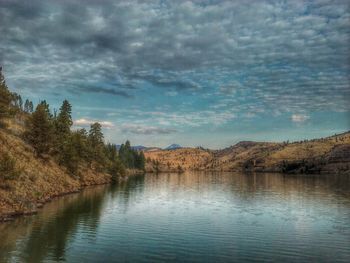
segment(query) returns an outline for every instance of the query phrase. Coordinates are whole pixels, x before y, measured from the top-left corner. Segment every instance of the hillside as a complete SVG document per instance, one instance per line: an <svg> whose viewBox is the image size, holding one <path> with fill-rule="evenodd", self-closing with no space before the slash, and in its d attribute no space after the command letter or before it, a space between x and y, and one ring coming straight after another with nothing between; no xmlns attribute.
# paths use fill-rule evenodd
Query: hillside
<svg viewBox="0 0 350 263"><path fill-rule="evenodd" d="M325 138L289 143L257 142L244 141L222 150L213 151L196 148L187 148L168 151L169 150L161 150L150 152L145 152L146 161L146 171L171 171L194 170L232 171L236 170L245 171L266 171L296 173L349 173L350 167L350 131L342 134Z"/></svg>
<svg viewBox="0 0 350 263"><path fill-rule="evenodd" d="M109 183L116 180L125 179L129 176L144 172L136 168L127 166L125 170L113 167L113 170L109 170L108 167L101 166L98 162L94 160L90 163L73 159L77 166L77 168L74 174L65 166L58 163L57 156L46 154L39 156L35 150L35 148L24 139L24 133L27 131L25 123L30 116L26 113L18 112L15 117L2 120L6 128L0 128L0 221L6 221L18 215L35 213L43 204L58 196L79 191L85 186L103 184Z"/></svg>
<svg viewBox="0 0 350 263"><path fill-rule="evenodd" d="M145 151L146 163L146 171L151 172L159 171L174 172L186 170L204 170L208 163L213 163L213 154L209 151L205 151L201 149L187 148L178 148L180 149L162 150Z"/></svg>
<svg viewBox="0 0 350 263"><path fill-rule="evenodd" d="M43 159L37 158L32 147L20 138L23 127L17 123L13 121L7 130L0 129L0 156L8 154L16 160L16 168L18 171L18 177L7 180L1 177L0 190L0 220L19 214L35 212L42 204L57 196L78 191L84 186L107 183L111 181L111 176L105 173L99 173L87 167L79 166L79 176L74 177L68 174L65 168L58 165L49 155Z"/></svg>

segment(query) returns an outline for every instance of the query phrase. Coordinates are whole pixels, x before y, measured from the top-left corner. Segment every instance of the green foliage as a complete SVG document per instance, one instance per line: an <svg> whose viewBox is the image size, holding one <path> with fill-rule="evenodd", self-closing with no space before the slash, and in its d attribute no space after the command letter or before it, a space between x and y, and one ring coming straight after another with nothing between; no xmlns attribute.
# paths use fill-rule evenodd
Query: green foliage
<svg viewBox="0 0 350 263"><path fill-rule="evenodd" d="M70 130L73 123L71 114L72 112L72 107L70 103L66 100L64 100L61 107L60 106L60 111L56 119L55 124L56 133L61 137L67 136L70 134Z"/></svg>
<svg viewBox="0 0 350 263"><path fill-rule="evenodd" d="M6 153L4 155L0 156L0 177L6 180L11 180L16 178L20 175L20 171L16 168L16 161L10 154Z"/></svg>
<svg viewBox="0 0 350 263"><path fill-rule="evenodd" d="M24 112L31 113L33 112L33 102L28 100L27 98L24 104L24 109L23 107Z"/></svg>
<svg viewBox="0 0 350 263"><path fill-rule="evenodd" d="M144 169L145 162L145 158L143 153L132 149L129 140L124 144L118 153L116 145L110 144L105 144L101 124L97 123L92 124L88 133L85 129L73 131L71 129L73 124L72 115L72 105L66 100L64 100L58 112L51 113L49 104L44 100L39 103L33 113L33 103L26 98L25 103L19 94L10 92L7 87L0 66L0 119L11 116L11 110L23 111L29 114L26 124L27 128L24 137L33 147L38 156L51 155L61 165L65 167L70 174L77 175L80 165L88 164L98 170L110 173L114 181L126 174L126 167L131 168ZM6 155L0 161L0 172L8 174L9 178L15 176L15 162L11 157Z"/></svg>
<svg viewBox="0 0 350 263"><path fill-rule="evenodd" d="M105 164L105 161L106 157L104 151L104 136L102 132L102 128L101 124L97 123L92 124L89 131L88 140L89 145L90 161L94 161L100 166Z"/></svg>
<svg viewBox="0 0 350 263"><path fill-rule="evenodd" d="M59 155L59 163L67 168L67 171L71 174L76 175L78 170L79 164L79 163L81 159L75 147L74 139L74 135L72 134L73 135L69 135L62 145L61 148L62 150Z"/></svg>
<svg viewBox="0 0 350 263"><path fill-rule="evenodd" d="M51 116L49 110L49 105L44 101L38 105L33 113L28 120L27 125L27 131L25 135L27 139L32 145L38 155L47 154L49 153L52 147L53 141L53 126Z"/></svg>
<svg viewBox="0 0 350 263"><path fill-rule="evenodd" d="M53 139L54 143L54 154L58 156L59 163L67 168L71 173L75 173L78 167L77 163L78 161L78 157L76 151L73 146L73 140L71 132L71 127L73 123L71 115L71 111L72 111L70 103L66 100L64 100L60 109L58 116L56 116L56 112L52 117L54 126L54 135Z"/></svg>
<svg viewBox="0 0 350 263"><path fill-rule="evenodd" d="M12 92L12 103L14 107L17 111L20 110L20 111L23 110L23 101L21 95L18 94L14 92L13 94Z"/></svg>
<svg viewBox="0 0 350 263"><path fill-rule="evenodd" d="M0 67L0 118L1 126L5 126L3 122L1 122L4 118L9 117L11 114L11 109L12 95L8 89L7 85L6 84L5 79L2 73L2 67Z"/></svg>
<svg viewBox="0 0 350 263"><path fill-rule="evenodd" d="M79 129L79 130L72 132L71 139L71 143L73 144L76 151L76 153L81 161L88 161L91 154L91 153L88 142L88 135L86 130L84 129Z"/></svg>
<svg viewBox="0 0 350 263"><path fill-rule="evenodd" d="M132 149L132 148L129 141L126 141L126 143L121 145L120 149L119 150L119 155L121 160L127 168L134 168L143 170L145 165L145 157L142 151L138 152L137 150Z"/></svg>

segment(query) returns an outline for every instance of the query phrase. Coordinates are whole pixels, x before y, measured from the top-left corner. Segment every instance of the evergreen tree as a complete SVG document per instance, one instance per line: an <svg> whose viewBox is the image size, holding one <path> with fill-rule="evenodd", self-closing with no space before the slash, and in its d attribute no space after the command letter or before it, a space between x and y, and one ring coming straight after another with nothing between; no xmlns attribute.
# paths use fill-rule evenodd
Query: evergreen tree
<svg viewBox="0 0 350 263"><path fill-rule="evenodd" d="M33 103L31 100L29 103L29 113L32 113L34 109Z"/></svg>
<svg viewBox="0 0 350 263"><path fill-rule="evenodd" d="M60 106L60 111L58 115L57 116L56 110L52 117L54 122L55 132L55 152L59 155L64 154L64 147L68 147L65 145L70 142L70 136L71 132L70 129L73 123L71 115L71 107L70 103L66 100L64 100L61 107ZM62 164L64 163L59 162Z"/></svg>
<svg viewBox="0 0 350 263"><path fill-rule="evenodd" d="M67 168L68 172L74 175L78 174L77 173L80 159L76 148L75 147L74 139L75 139L73 135L68 135L66 139L62 145L60 146L61 151L59 155L59 160L60 164L61 164Z"/></svg>
<svg viewBox="0 0 350 263"><path fill-rule="evenodd" d="M34 148L37 154L40 155L49 153L52 146L52 142L53 128L49 113L48 105L45 103L40 103L36 108L35 112L31 115L28 121L27 126L26 138L27 138Z"/></svg>
<svg viewBox="0 0 350 263"><path fill-rule="evenodd" d="M0 122L5 118L10 116L11 106L12 96L6 84L5 79L2 73L2 67L0 67Z"/></svg>
<svg viewBox="0 0 350 263"><path fill-rule="evenodd" d="M12 92L12 99L13 105L16 109L21 110L23 109L23 102L22 97L18 94L14 92L13 94Z"/></svg>
<svg viewBox="0 0 350 263"><path fill-rule="evenodd" d="M80 129L72 133L72 144L73 144L79 159L79 160L83 160L87 161L89 156L90 148L89 150L88 139L88 135L86 130L84 129Z"/></svg>
<svg viewBox="0 0 350 263"><path fill-rule="evenodd" d="M125 168L118 156L117 147L116 145L108 143L105 147L105 149L106 155L108 159L108 165L107 163L108 168L107 169L108 173L112 175L112 179L113 181L117 181L119 177L123 177L125 174Z"/></svg>
<svg viewBox="0 0 350 263"><path fill-rule="evenodd" d="M24 107L23 108L24 112L31 113L33 112L33 103L27 99L26 100L24 104Z"/></svg>
<svg viewBox="0 0 350 263"><path fill-rule="evenodd" d="M56 130L59 136L66 136L70 134L70 129L73 123L71 114L72 112L72 108L70 103L66 100L64 100L61 107L60 106L60 111L57 117L56 122Z"/></svg>
<svg viewBox="0 0 350 263"><path fill-rule="evenodd" d="M143 152L139 152L131 147L130 141L126 141L126 143L121 145L120 149L119 150L119 155L120 159L122 162L127 168L131 168L144 169L145 162L145 158Z"/></svg>
<svg viewBox="0 0 350 263"><path fill-rule="evenodd" d="M103 136L101 124L100 125L97 121L96 123L92 124L89 133L88 137L90 152L91 150L91 157L90 161L94 161L100 164L104 164L104 136Z"/></svg>
<svg viewBox="0 0 350 263"><path fill-rule="evenodd" d="M136 161L136 168L142 170L144 170L145 166L145 157L143 152L141 151L137 154Z"/></svg>

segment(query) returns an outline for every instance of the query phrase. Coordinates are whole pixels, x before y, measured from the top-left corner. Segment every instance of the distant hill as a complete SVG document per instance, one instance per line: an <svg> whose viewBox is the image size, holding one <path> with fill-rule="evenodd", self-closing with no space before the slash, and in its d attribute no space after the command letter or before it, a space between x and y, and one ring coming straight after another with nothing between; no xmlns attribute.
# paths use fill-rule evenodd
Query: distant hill
<svg viewBox="0 0 350 263"><path fill-rule="evenodd" d="M276 172L297 173L350 173L350 132L343 133L324 138L294 142L261 142L243 141L222 150L206 150L202 148L184 148L159 150L155 150L151 152L144 152L148 161L145 168L149 171L164 171L201 170L226 171Z"/></svg>
<svg viewBox="0 0 350 263"><path fill-rule="evenodd" d="M166 150L173 150L183 148L178 144L173 144L169 145L169 146L164 149Z"/></svg>
<svg viewBox="0 0 350 263"><path fill-rule="evenodd" d="M146 150L150 147L146 147L141 145L137 145L135 146L131 146L132 149L141 151L142 150ZM121 146L122 145L116 145L117 150L119 150Z"/></svg>

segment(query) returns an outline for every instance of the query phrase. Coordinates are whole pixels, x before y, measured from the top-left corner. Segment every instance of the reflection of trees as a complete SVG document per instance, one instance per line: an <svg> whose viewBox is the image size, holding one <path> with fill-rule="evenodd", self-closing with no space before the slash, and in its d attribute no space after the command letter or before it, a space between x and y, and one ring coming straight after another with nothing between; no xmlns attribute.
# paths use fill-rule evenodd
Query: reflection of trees
<svg viewBox="0 0 350 263"><path fill-rule="evenodd" d="M22 256L26 262L40 262L46 257L48 252L52 253L55 261L63 258L67 245L67 241L76 234L79 224L89 228L90 233L95 233L98 225L103 205L104 197L104 191L101 189L90 189L83 192L72 202L67 205L52 218L48 220L46 219L33 222L35 224L26 242L25 248Z"/></svg>
<svg viewBox="0 0 350 263"><path fill-rule="evenodd" d="M10 260L7 256L7 251L13 251L17 248L21 252L17 254L26 262L38 262L48 259L48 256L53 256L52 260L59 260L64 258L68 243L77 233L80 227L84 227L90 233L96 234L103 208L107 202L115 201L121 210L127 211L129 206L135 205L135 199L153 197L158 194L164 194L170 201L177 197L186 198L192 195L198 196L198 192L212 192L213 195L203 195L204 198L210 198L223 193L230 199L238 199L246 204L258 201L261 197L270 196L272 191L275 199L282 198L288 200L288 198L301 195L305 198L311 198L317 202L319 198L331 195L350 198L349 188L350 184L350 177L330 175L307 176L303 175L297 176L278 174L255 174L208 172L190 172L181 174L174 173L150 174L131 178L127 181L114 185L90 188L76 195L67 196L59 199L49 204L40 212L38 216L21 218L10 224L0 224L0 260L5 262Z"/></svg>
<svg viewBox="0 0 350 263"><path fill-rule="evenodd" d="M125 211L127 210L130 201L140 195L144 190L144 186L145 176L143 175L140 175L129 178L128 180L119 182L118 184L114 184L110 186L110 190L111 198L116 200L121 201Z"/></svg>
<svg viewBox="0 0 350 263"><path fill-rule="evenodd" d="M261 195L269 195L272 191L282 197L287 197L296 193L304 194L305 198L309 196L313 198L316 191L319 195L326 195L330 193L350 197L349 189L350 181L350 177L333 175L290 175L266 173L250 173L248 174L236 172L189 172L182 174L171 173L157 174L148 174L145 178L145 186L148 190L173 187L184 190L189 189L193 189L201 191L213 191L217 190L224 191L228 191L236 197L249 200L256 198L257 194Z"/></svg>

